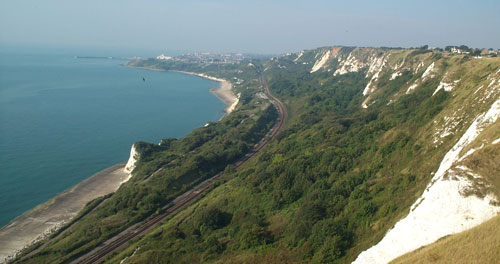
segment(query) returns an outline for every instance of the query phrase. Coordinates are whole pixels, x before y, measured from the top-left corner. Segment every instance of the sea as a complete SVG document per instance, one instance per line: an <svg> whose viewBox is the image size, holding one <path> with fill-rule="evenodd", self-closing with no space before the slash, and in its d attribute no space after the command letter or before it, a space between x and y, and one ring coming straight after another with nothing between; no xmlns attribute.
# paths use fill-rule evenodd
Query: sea
<svg viewBox="0 0 500 264"><path fill-rule="evenodd" d="M13 47L0 47L0 227L24 213L94 174L110 166L127 161L132 143L139 141L158 143L162 138L183 137L195 128L203 126L206 122L219 120L224 114L225 105L208 90L219 85L215 82L182 73L151 71L124 67L127 60L123 59L142 55L133 52L109 50L102 50L98 48L60 48Z"/></svg>

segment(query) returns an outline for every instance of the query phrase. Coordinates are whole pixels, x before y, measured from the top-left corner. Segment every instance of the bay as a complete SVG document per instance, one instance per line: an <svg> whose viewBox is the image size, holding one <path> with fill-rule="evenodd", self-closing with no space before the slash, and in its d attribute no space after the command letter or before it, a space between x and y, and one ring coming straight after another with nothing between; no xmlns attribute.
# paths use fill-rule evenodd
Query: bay
<svg viewBox="0 0 500 264"><path fill-rule="evenodd" d="M131 145L138 141L157 143L164 138L185 136L192 130L210 121L217 121L222 117L225 105L209 92L210 88L218 86L218 83L193 76L174 72L159 72L128 68L123 66L126 61L113 59L86 59L74 57L81 55L103 56L100 50L80 52L73 50L42 52L23 49L0 50L0 227L16 217L101 170L127 160Z"/></svg>

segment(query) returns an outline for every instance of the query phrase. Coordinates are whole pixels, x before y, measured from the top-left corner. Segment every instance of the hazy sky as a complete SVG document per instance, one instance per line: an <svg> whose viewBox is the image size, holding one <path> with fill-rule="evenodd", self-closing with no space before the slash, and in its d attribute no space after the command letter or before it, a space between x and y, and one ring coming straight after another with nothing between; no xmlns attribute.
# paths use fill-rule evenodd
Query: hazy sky
<svg viewBox="0 0 500 264"><path fill-rule="evenodd" d="M500 48L500 0L455 1L427 0L414 1L400 0L386 0L372 1L360 0L342 1L310 0L306 1L284 0L267 1L259 0L243 1L235 0L147 0L0 0L0 44L33 44L75 46L115 47L167 51L222 51L268 53L282 53L331 45L411 47L427 44L442 47L450 44L457 45L464 44L474 47L485 47Z"/></svg>

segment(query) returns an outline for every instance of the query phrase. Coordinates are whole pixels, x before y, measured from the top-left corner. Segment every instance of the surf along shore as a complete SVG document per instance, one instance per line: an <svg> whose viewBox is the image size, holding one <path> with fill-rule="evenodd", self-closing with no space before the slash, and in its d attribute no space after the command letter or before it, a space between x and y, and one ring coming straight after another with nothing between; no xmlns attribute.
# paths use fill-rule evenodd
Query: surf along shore
<svg viewBox="0 0 500 264"><path fill-rule="evenodd" d="M199 73L180 71L176 71L182 73L194 75L203 78L210 80L219 82L220 86L216 88L211 88L210 91L218 98L227 105L225 110L226 114L231 113L235 108L239 101L239 97L234 94L232 89L232 85L229 81L222 79L214 77Z"/></svg>
<svg viewBox="0 0 500 264"><path fill-rule="evenodd" d="M89 202L99 197L115 192L121 184L129 180L131 176L131 170L128 164L122 163L110 167L95 174L67 190L57 195L53 198L16 218L0 229L0 263L4 263L16 257L17 254L24 249L29 247L46 238L70 222L85 206ZM226 80L198 73L176 71L181 73L193 75L210 80L219 82L221 86L209 90L213 94L226 105L225 111L226 115L232 112L238 103L238 97L234 95L232 88L232 84ZM133 67L140 69L163 71L158 69L153 68ZM133 157L130 157L129 162Z"/></svg>
<svg viewBox="0 0 500 264"><path fill-rule="evenodd" d="M170 72L175 72L187 74L196 76L213 81L219 82L221 86L212 88L211 87L210 92L212 93L220 100L226 105L225 112L227 114L231 113L235 108L239 101L239 96L235 95L232 89L232 84L227 80L211 76L205 74L192 72L171 70L166 70L150 67L141 67L125 65L127 67L139 69Z"/></svg>
<svg viewBox="0 0 500 264"><path fill-rule="evenodd" d="M72 220L87 203L94 199L116 191L121 184L129 178L129 173L124 170L125 162L111 167L97 173L51 199L18 217L0 229L0 263L5 262L15 257L21 250L34 244L46 238Z"/></svg>

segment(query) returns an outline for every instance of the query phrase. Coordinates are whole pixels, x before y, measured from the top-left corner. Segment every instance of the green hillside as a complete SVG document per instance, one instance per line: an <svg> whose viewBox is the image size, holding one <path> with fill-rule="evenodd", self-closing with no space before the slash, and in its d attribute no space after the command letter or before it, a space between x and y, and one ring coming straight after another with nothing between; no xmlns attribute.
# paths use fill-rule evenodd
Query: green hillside
<svg viewBox="0 0 500 264"><path fill-rule="evenodd" d="M226 65L150 60L133 61L132 66L200 72L233 81L236 92L241 94L240 103L235 111L218 123L194 131L186 138L164 140L160 146L144 143L138 145L140 159L133 178L94 211L85 216L68 231L22 263L59 263L76 258L123 229L145 218L178 194L209 176L225 169L224 179L199 201L167 220L145 237L130 242L124 250L107 258L107 263L141 263L350 263L362 252L378 242L396 222L407 215L410 207L424 191L444 156L468 128L476 116L488 110L493 103L500 98L500 60L496 58L475 59L469 56L445 53L439 50L327 47L265 60L255 60ZM500 137L500 125L498 121L486 128L463 152L484 146L460 162L483 177L474 180L474 188L463 195L500 195L500 178L499 172L500 144L490 144ZM285 127L271 143L239 170L226 166L246 153L274 123L277 111L264 99L256 95L263 91L257 78L260 72L265 77L272 93L286 104L289 117ZM165 168L153 177L146 178L160 168Z"/></svg>

